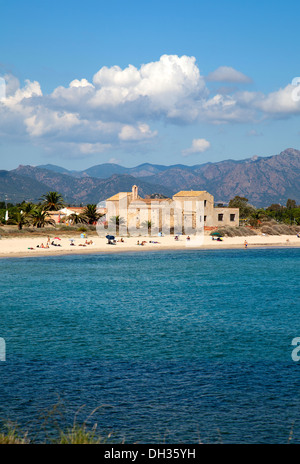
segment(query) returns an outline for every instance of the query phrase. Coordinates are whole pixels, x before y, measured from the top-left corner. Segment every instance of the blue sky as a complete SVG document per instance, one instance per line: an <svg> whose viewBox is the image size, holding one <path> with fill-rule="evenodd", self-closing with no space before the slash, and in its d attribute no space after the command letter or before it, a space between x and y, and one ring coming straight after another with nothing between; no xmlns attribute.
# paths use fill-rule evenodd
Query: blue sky
<svg viewBox="0 0 300 464"><path fill-rule="evenodd" d="M12 0L1 4L0 55L0 76L6 87L5 97L0 100L0 145L1 169L12 169L21 164L58 164L67 168L83 169L95 164L113 161L129 167L146 162L162 164L198 164L231 158L235 159L276 154L288 147L300 148L300 101L292 98L294 78L300 76L299 51L297 36L300 7L296 1L278 2L223 1L203 2L199 0L103 1L64 1Z"/></svg>

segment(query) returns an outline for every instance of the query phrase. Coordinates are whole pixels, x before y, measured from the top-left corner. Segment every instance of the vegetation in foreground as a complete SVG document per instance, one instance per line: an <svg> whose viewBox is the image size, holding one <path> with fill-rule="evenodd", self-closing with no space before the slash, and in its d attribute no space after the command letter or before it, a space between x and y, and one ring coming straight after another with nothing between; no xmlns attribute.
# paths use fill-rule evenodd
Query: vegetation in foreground
<svg viewBox="0 0 300 464"><path fill-rule="evenodd" d="M0 432L0 445L7 445L11 444L15 445L38 444L70 445L95 444L124 444L125 440L112 440L112 433L104 437L98 434L96 424L90 431L85 424L81 425L74 425L65 431L61 431L56 439L42 441L37 441L30 439L27 433L23 434L13 427L9 428L7 432ZM287 438L287 444L293 444L293 433L294 423L292 423L290 432ZM202 445L202 442L198 443Z"/></svg>
<svg viewBox="0 0 300 464"><path fill-rule="evenodd" d="M90 430L84 425L80 426L76 424L71 427L66 429L66 431L60 431L60 432L57 438L50 441L51 444L106 444L111 437L111 434L107 435L107 437L103 437L97 433L96 427ZM36 441L30 438L27 432L23 433L12 426L12 428L8 428L7 432L0 433L0 445L7 444L12 444L16 445L41 443L40 441ZM50 442L46 439L43 443L46 444Z"/></svg>
<svg viewBox="0 0 300 464"><path fill-rule="evenodd" d="M0 202L0 227L5 225L5 228L0 229L0 235L8 235L16 234L16 228L21 232L25 229L27 233L32 233L36 230L41 233L42 229L49 233L49 228L55 227L58 233L71 232L83 232L87 231L91 234L96 233L95 225L102 215L97 212L97 205L87 204L81 214L74 213L68 217L68 227L63 216L60 224L55 224L49 213L51 211L57 211L65 206L64 200L60 194L56 192L49 192L42 196L39 204L33 204L29 202L25 202L15 205L8 203ZM285 206L277 204L273 204L266 208L256 208L248 203L248 199L244 197L236 196L229 202L228 207L239 208L240 214L240 227L219 227L218 230L222 236L241 236L254 235L261 233L268 235L293 235L300 232L300 205L296 204L295 200L288 199ZM124 223L124 219L116 215L108 221L115 223L118 234L119 227ZM151 230L151 222L145 222L141 225L144 230ZM10 231L7 226L13 226Z"/></svg>
<svg viewBox="0 0 300 464"><path fill-rule="evenodd" d="M39 229L51 226L56 227L56 223L48 212L58 211L66 206L62 196L56 192L49 192L42 196L38 204L34 204L30 202L25 202L15 205L10 203L0 202L0 225L16 225L20 231L24 228L34 228ZM74 213L68 217L68 222L72 225L95 225L102 215L97 212L97 205L91 204L87 204L81 214ZM65 220L62 216L62 225L64 224Z"/></svg>
<svg viewBox="0 0 300 464"><path fill-rule="evenodd" d="M60 401L48 410L41 412L39 417L31 422L25 431L15 424L9 423L0 424L0 444L80 444L121 444L125 441L111 432L104 432L102 435L98 429L97 422L92 423L92 419L95 412L108 405L100 406L96 408L81 422L77 421L77 417L80 413L84 406L83 406L75 413L73 422L69 425L57 425L60 424L65 424L66 420L64 416L65 410L65 405Z"/></svg>

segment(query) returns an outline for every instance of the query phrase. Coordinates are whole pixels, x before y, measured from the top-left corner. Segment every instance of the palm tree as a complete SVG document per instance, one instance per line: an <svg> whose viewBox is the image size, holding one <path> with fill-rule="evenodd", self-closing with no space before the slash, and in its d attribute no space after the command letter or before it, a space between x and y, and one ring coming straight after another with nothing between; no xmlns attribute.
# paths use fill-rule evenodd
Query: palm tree
<svg viewBox="0 0 300 464"><path fill-rule="evenodd" d="M124 218L118 215L116 216L112 216L109 221L110 225L114 227L115 225L116 227L116 234L118 235L119 233L119 229L121 224L122 226L125 222Z"/></svg>
<svg viewBox="0 0 300 464"><path fill-rule="evenodd" d="M18 211L14 216L14 218L15 220L19 230L22 230L23 226L29 226L30 224L28 213L22 211Z"/></svg>
<svg viewBox="0 0 300 464"><path fill-rule="evenodd" d="M20 209L26 214L27 214L31 213L32 209L36 206L33 203L29 202L22 202L24 203L20 204Z"/></svg>
<svg viewBox="0 0 300 464"><path fill-rule="evenodd" d="M48 192L48 193L42 196L40 200L43 200L43 204L42 204L44 211L57 211L64 207L65 206L63 198L59 193L55 192Z"/></svg>
<svg viewBox="0 0 300 464"><path fill-rule="evenodd" d="M13 211L10 218L8 219L7 224L16 225L17 225L19 230L22 230L23 226L29 226L30 224L30 222L28 218L28 215L22 211Z"/></svg>
<svg viewBox="0 0 300 464"><path fill-rule="evenodd" d="M70 219L73 225L74 224L87 224L87 219L83 216L79 214L73 213L68 216L69 221Z"/></svg>
<svg viewBox="0 0 300 464"><path fill-rule="evenodd" d="M152 222L149 220L145 220L141 225L142 229L147 229L148 233L148 234L152 234L151 233Z"/></svg>
<svg viewBox="0 0 300 464"><path fill-rule="evenodd" d="M97 223L97 221L104 215L97 212L97 205L93 204L87 204L87 205L81 214L81 219L83 219L87 223L91 225L92 224Z"/></svg>
<svg viewBox="0 0 300 464"><path fill-rule="evenodd" d="M39 207L40 208L35 208L31 211L30 215L30 219L33 226L39 228L45 227L46 225L50 225L55 226L55 222L50 216L47 211L44 211L43 208Z"/></svg>

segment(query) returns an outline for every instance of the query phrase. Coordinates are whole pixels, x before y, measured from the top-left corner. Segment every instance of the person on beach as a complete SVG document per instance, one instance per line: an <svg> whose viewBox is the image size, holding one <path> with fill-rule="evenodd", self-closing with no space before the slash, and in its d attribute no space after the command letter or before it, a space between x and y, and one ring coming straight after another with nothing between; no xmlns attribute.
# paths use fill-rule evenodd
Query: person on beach
<svg viewBox="0 0 300 464"><path fill-rule="evenodd" d="M245 239L244 244L244 248L247 248L248 244L248 243Z"/></svg>

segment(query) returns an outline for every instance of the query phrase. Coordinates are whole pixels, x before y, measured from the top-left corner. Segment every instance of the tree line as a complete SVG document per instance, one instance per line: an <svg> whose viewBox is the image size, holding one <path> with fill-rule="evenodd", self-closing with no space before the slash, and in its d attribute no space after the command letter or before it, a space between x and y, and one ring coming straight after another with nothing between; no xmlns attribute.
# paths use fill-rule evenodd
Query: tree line
<svg viewBox="0 0 300 464"><path fill-rule="evenodd" d="M51 191L41 197L39 203L24 202L14 205L11 203L0 202L0 224L6 224L17 225L20 231L24 227L31 226L41 228L50 225L55 226L55 221L51 218L50 211L58 211L66 206L63 197L57 192ZM228 207L233 208L239 208L240 220L254 227L258 226L261 222L271 218L280 223L300 225L300 205L297 205L295 200L288 199L285 206L278 204L272 204L266 208L256 208L249 203L246 197L236 196L229 201ZM72 224L95 224L103 215L97 212L97 205L88 203L80 214L74 213L68 216L68 221ZM110 219L119 227L122 222L122 218L117 217ZM8 220L5 219L6 215L6 211L8 211ZM149 227L150 224L144 224Z"/></svg>
<svg viewBox="0 0 300 464"><path fill-rule="evenodd" d="M300 225L300 205L297 205L296 201L292 199L288 199L285 205L276 204L272 204L265 208L256 208L249 203L247 197L236 196L229 202L228 207L239 208L240 220L254 227L258 226L261 222L271 218L278 222L293 225Z"/></svg>
<svg viewBox="0 0 300 464"><path fill-rule="evenodd" d="M47 226L55 226L55 221L51 218L50 211L58 211L64 208L66 205L62 196L57 192L49 192L42 196L38 204L35 204L31 202L24 202L14 205L10 203L0 202L0 224L17 225L19 230L22 230L22 228L32 226L37 228L41 228ZM73 224L95 224L103 214L97 213L97 205L88 203L80 214L72 213L67 219ZM6 221L6 211L8 211L8 218Z"/></svg>

